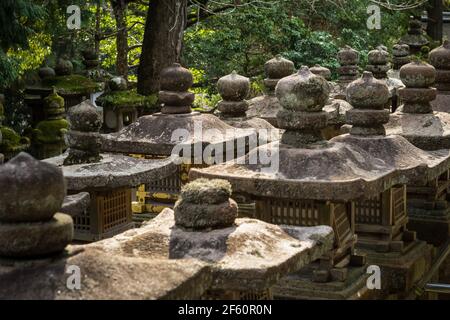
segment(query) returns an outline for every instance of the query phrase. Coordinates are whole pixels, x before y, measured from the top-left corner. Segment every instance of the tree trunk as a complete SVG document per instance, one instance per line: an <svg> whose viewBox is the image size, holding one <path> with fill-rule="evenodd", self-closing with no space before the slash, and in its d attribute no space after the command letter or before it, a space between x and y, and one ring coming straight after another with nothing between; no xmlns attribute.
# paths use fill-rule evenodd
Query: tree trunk
<svg viewBox="0 0 450 320"><path fill-rule="evenodd" d="M116 68L117 74L127 79L128 75L128 33L126 19L126 5L124 0L117 0L112 2L113 11L115 16L117 32L116 39L117 54L116 59Z"/></svg>
<svg viewBox="0 0 450 320"><path fill-rule="evenodd" d="M161 70L175 62L179 62L181 57L183 38L183 33L186 22L186 16L187 0L151 0L150 3L147 16L143 43L138 72L138 84L137 89L140 94L149 95L157 93L160 87L160 74Z"/></svg>
<svg viewBox="0 0 450 320"><path fill-rule="evenodd" d="M442 42L443 34L443 0L430 0L429 5L427 9L428 20L427 25L427 33L433 40L437 41Z"/></svg>

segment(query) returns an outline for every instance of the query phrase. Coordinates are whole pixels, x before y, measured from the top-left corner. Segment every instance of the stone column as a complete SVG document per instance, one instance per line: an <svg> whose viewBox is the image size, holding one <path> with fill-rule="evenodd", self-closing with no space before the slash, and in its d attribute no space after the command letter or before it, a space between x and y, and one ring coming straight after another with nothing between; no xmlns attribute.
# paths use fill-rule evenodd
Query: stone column
<svg viewBox="0 0 450 320"><path fill-rule="evenodd" d="M366 67L367 71L370 71L376 79L387 79L387 73L390 68L389 57L388 52L381 49L382 48L378 48L374 50L371 50L368 54L368 64Z"/></svg>
<svg viewBox="0 0 450 320"><path fill-rule="evenodd" d="M429 55L429 61L431 65L433 65L436 70L436 75L435 86L439 92L443 92L450 91L450 43L448 40L444 40L443 45L431 51Z"/></svg>

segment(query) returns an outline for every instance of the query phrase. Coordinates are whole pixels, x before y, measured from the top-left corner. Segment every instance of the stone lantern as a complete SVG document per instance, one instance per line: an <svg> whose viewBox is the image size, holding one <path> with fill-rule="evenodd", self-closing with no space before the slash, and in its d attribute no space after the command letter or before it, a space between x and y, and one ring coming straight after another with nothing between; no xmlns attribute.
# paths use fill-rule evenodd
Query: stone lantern
<svg viewBox="0 0 450 320"><path fill-rule="evenodd" d="M137 200L133 205L133 212L138 213L135 219L149 219L167 207L172 207L178 196L181 186L188 182L188 173L191 167L203 167L218 162L222 162L244 154L251 148L256 147L257 139L256 130L251 128L243 129L233 127L211 114L194 112L190 109L195 97L189 90L193 83L192 73L178 64L174 64L161 72L161 90L159 94L159 99L162 104L161 112L141 117L134 123L124 128L120 132L103 135L102 150L109 152L131 154L135 156L153 159L169 158L174 154L181 155L177 171L169 177L155 180L145 186L139 186L137 193Z"/></svg>
<svg viewBox="0 0 450 320"><path fill-rule="evenodd" d="M224 181L199 181L186 187L174 211L166 209L155 219L141 228L127 231L113 238L86 245L68 245L63 255L52 255L50 259L33 260L29 259L0 260L0 299L103 300L130 300L166 299L179 300L206 299L262 300L272 299L272 288L279 278L296 269L304 266L325 252L332 246L333 238L331 228L323 226L315 227L299 227L277 226L252 219L236 219L237 208L235 202L229 198L231 191ZM80 287L75 290L68 285L69 266L77 266L81 272ZM4 250L8 238L0 236L0 251ZM19 234L25 238L33 235L30 229ZM59 238L58 248L64 248L64 241ZM4 231L0 221L0 235ZM189 314L187 304L184 314ZM55 241L58 237L46 237Z"/></svg>
<svg viewBox="0 0 450 320"><path fill-rule="evenodd" d="M369 264L374 264L380 266L382 270L382 282L386 283L381 292L387 293L394 288L398 297L403 297L410 293L417 281L419 276L425 274L429 270L431 262L431 249L424 241L416 240L416 234L407 228L408 220L406 196L407 190L406 184L413 186L419 186L435 179L448 169L450 152L446 150L427 152L416 147L402 136L393 134L386 136L386 130L384 126L390 119L389 111L383 108L389 96L388 88L384 82L374 78L370 72L364 72L362 78L351 83L347 88L347 100L355 107L347 113L348 121L352 126L350 133L333 138L330 142L338 142L359 147L367 151L371 157L378 159L389 166L399 174L398 184L375 196L368 200L357 201L355 206L356 214L356 224L355 228L358 239L357 247L359 252L367 254ZM407 88L409 83L402 77ZM402 98L402 91L406 88L399 91Z"/></svg>
<svg viewBox="0 0 450 320"><path fill-rule="evenodd" d="M276 57L266 62L264 68L266 79L264 79L264 83L266 90L266 94L249 100L249 107L247 112L247 116L260 118L265 120L277 128L278 126L276 115L281 108L275 94L275 88L279 80L294 73L295 69L293 62L278 55Z"/></svg>
<svg viewBox="0 0 450 320"><path fill-rule="evenodd" d="M33 131L32 145L33 145L34 152L37 158L42 159L53 157L61 154L66 150L65 135L68 129L69 125L65 117L64 99L56 93L56 89L55 91L44 99L44 111L46 119L38 123Z"/></svg>
<svg viewBox="0 0 450 320"><path fill-rule="evenodd" d="M407 34L400 39L399 44L405 44L409 46L411 54L415 54L420 53L423 47L428 46L429 42L424 33L422 29L422 25L420 21L412 17L411 18L409 24L409 28Z"/></svg>
<svg viewBox="0 0 450 320"><path fill-rule="evenodd" d="M302 67L297 74L284 78L277 83L276 94L283 108L278 114L278 120L281 128L285 129L281 141L258 147L250 152L246 157L208 168L191 170L190 178L217 178L229 180L235 192L243 192L254 198L256 202L255 218L271 223L286 225L307 226L327 225L333 227L335 240L333 248L312 265L295 273L284 279L276 288L276 295L287 298L323 298L346 299L367 294L363 267L365 263L364 257L353 254L356 240L354 218L355 201L359 199L368 199L388 190L395 184L395 172L381 161L375 160L363 149L342 143L330 143L321 136L321 129L327 125L327 114L322 110L329 97L330 87L325 79L310 72L307 67ZM265 161L262 155L269 156L271 161ZM251 159L260 159L256 163Z"/></svg>
<svg viewBox="0 0 450 320"><path fill-rule="evenodd" d="M402 44L398 43L393 46L392 51L393 56L392 60L393 64L392 65L392 69L388 72L388 76L391 78L400 79L399 72L399 71L402 66L411 62L410 51L409 46L406 44Z"/></svg>
<svg viewBox="0 0 450 320"><path fill-rule="evenodd" d="M431 51L429 55L429 60L430 64L434 66L436 70L435 86L437 90L437 95L435 100L431 101L432 106L434 111L445 112L450 113L450 43L448 40L444 40L443 45Z"/></svg>
<svg viewBox="0 0 450 320"><path fill-rule="evenodd" d="M424 150L431 150L450 149L450 114L432 110L431 102L436 96L437 90L432 86L437 73L433 66L422 62L416 61L401 67L400 75L406 87L399 92L404 103L399 110L392 115L386 129L389 134L400 134L416 146ZM445 168L434 179L430 179L427 183L412 185L408 185L408 195L409 227L418 232L419 238L435 245L439 245L445 242L449 235L450 225L450 218L448 214L447 190L450 186L450 175L449 168ZM433 62L438 64L438 54L435 53Z"/></svg>
<svg viewBox="0 0 450 320"><path fill-rule="evenodd" d="M248 109L248 102L244 99L248 96L250 89L250 80L247 78L239 75L234 71L230 74L219 79L217 85L218 91L223 100L218 103L217 108L219 112L219 118L226 123L234 127L241 128L253 128L258 130L258 133L262 133L264 129L264 134L267 138L267 141L273 141L279 139L280 131L265 120L257 117L251 118L247 117L246 112Z"/></svg>
<svg viewBox="0 0 450 320"><path fill-rule="evenodd" d="M110 237L133 227L131 208L131 189L143 183L147 183L158 178L164 179L177 169L172 159L158 160L137 159L119 154L100 153L102 140L99 131L101 124L101 119L95 107L87 100L82 103L71 108L68 113L70 128L67 134L68 150L65 154L52 158L46 159L45 161L56 165L62 169L67 183L68 194L74 194L87 191L90 195L90 210L84 215L74 216L75 240L92 241Z"/></svg>
<svg viewBox="0 0 450 320"><path fill-rule="evenodd" d="M135 90L127 90L127 83L125 79L121 77L113 77L108 83L109 91L102 94L96 100L96 104L103 107L103 121L105 129L104 132L115 132L119 131L124 127L136 121L138 116L138 110L144 108L147 102L147 98L138 94Z"/></svg>

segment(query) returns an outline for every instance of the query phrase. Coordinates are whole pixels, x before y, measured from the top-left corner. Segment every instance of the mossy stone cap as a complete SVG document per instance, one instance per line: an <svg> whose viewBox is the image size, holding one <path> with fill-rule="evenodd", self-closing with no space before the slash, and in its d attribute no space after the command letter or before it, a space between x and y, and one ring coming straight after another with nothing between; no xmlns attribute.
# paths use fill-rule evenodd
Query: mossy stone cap
<svg viewBox="0 0 450 320"><path fill-rule="evenodd" d="M356 80L349 84L346 90L347 101L355 108L364 109L383 109L388 102L389 98L389 90L387 86L383 81L375 79L370 71L365 71L361 77L361 78Z"/></svg>
<svg viewBox="0 0 450 320"><path fill-rule="evenodd" d="M331 80L332 73L331 72L328 68L320 66L320 65L317 64L310 68L310 70L311 72L317 75L319 75L329 81Z"/></svg>
<svg viewBox="0 0 450 320"><path fill-rule="evenodd" d="M312 73L307 66L302 66L297 73L284 78L279 81L276 87L276 95L281 105L286 109L294 111L317 112L322 110L329 98L330 88L327 81L322 77Z"/></svg>
<svg viewBox="0 0 450 320"><path fill-rule="evenodd" d="M232 192L231 184L228 181L219 179L214 179L210 180L201 178L189 183L184 186L181 191L181 199L193 203L197 203L201 204L204 203L215 204L227 201L230 196L231 196Z"/></svg>
<svg viewBox="0 0 450 320"><path fill-rule="evenodd" d="M228 181L215 179L213 180L199 179L186 185L182 190L180 200L175 204L174 213L176 225L181 227L193 229L211 229L224 228L232 226L238 214L238 208L236 202L229 198L231 194L231 186Z"/></svg>
<svg viewBox="0 0 450 320"><path fill-rule="evenodd" d="M401 67L400 72L400 77L402 81L406 87L415 88L427 88L431 86L435 83L436 77L436 69L431 65L425 62L415 59L414 61Z"/></svg>

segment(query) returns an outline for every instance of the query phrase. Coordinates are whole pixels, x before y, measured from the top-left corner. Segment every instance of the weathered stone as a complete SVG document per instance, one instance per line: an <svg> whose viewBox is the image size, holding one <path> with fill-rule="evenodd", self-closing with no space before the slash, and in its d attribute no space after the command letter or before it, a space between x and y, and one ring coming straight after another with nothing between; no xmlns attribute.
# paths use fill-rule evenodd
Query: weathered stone
<svg viewBox="0 0 450 320"><path fill-rule="evenodd" d="M249 93L250 89L250 81L248 78L241 76L234 71L231 74L220 78L217 83L217 87L218 91L222 98L226 101L241 101L245 99Z"/></svg>
<svg viewBox="0 0 450 320"><path fill-rule="evenodd" d="M416 60L404 66L400 69L400 76L405 86L415 88L427 88L433 85L435 81L436 77L436 71L434 67L424 62L418 61L420 60Z"/></svg>
<svg viewBox="0 0 450 320"><path fill-rule="evenodd" d="M79 192L81 193L66 196L63 203L61 208L59 211L63 213L67 214L73 217L81 215L88 211L90 204L90 196L88 192Z"/></svg>
<svg viewBox="0 0 450 320"><path fill-rule="evenodd" d="M327 125L328 117L327 113L323 111L317 112L308 112L294 111L283 109L278 112L278 127L284 129L304 129L319 130L323 128Z"/></svg>
<svg viewBox="0 0 450 320"><path fill-rule="evenodd" d="M276 79L278 80L282 78L286 77L290 75L294 72L294 63L291 61L284 58L280 55L277 55L276 57L266 62L264 66L264 69L267 79ZM275 88L275 86L272 87Z"/></svg>
<svg viewBox="0 0 450 320"><path fill-rule="evenodd" d="M10 223L14 222L29 222L46 221L50 220L59 209L65 196L65 184L61 170L52 165L37 160L27 154L22 152L7 163L0 166L0 224L4 222Z"/></svg>
<svg viewBox="0 0 450 320"><path fill-rule="evenodd" d="M193 258L207 263L212 267L214 280L211 289L236 290L261 290L271 287L280 277L298 269L318 258L331 247L333 236L331 228L323 226L311 227L276 226L252 219L236 219L234 226L227 228L208 231L188 231L176 226L173 210L166 209L161 213L141 228L125 232L119 236L89 245L93 248L99 248L113 255L137 257L148 259L174 259L182 261L188 258Z"/></svg>
<svg viewBox="0 0 450 320"><path fill-rule="evenodd" d="M193 82L193 78L192 74L188 69L181 67L181 65L175 62L173 65L162 70L160 77L160 85L162 91L176 91L181 92L186 91L192 86Z"/></svg>
<svg viewBox="0 0 450 320"><path fill-rule="evenodd" d="M238 214L238 208L236 202L232 199L216 204L203 204L191 203L183 199L177 201L174 207L176 225L180 227L196 229L207 229L212 228L214 229L232 226Z"/></svg>
<svg viewBox="0 0 450 320"><path fill-rule="evenodd" d="M0 223L0 256L7 257L22 258L39 257L60 252L65 248L67 244L71 242L73 237L73 223L72 218L68 215L56 213L50 220L39 222Z"/></svg>
<svg viewBox="0 0 450 320"><path fill-rule="evenodd" d="M162 179L168 176L174 172L176 167L171 158L156 160L138 159L118 154L102 154L102 159L99 161L93 161L89 163L68 165L63 164L68 154L66 153L57 157L43 160L59 167L63 170L68 190L78 191L95 188L108 188L112 189L127 186L137 186L144 183L148 183L157 179Z"/></svg>
<svg viewBox="0 0 450 320"><path fill-rule="evenodd" d="M346 66L357 65L359 61L359 53L355 50L348 46L343 47L338 53L338 59L339 63L343 66Z"/></svg>
<svg viewBox="0 0 450 320"><path fill-rule="evenodd" d="M160 100L165 102L164 103L168 105L166 106L174 107L178 107L178 106L182 107L186 106L188 107L194 102L195 98L195 94L190 92L182 92L164 91L160 91L159 96Z"/></svg>
<svg viewBox="0 0 450 320"><path fill-rule="evenodd" d="M413 18L412 17L409 23L409 28L407 34L400 39L399 44L407 44L409 47L412 54L417 53L421 51L421 49L429 44L429 41L423 33L421 22Z"/></svg>
<svg viewBox="0 0 450 320"><path fill-rule="evenodd" d="M282 106L286 109L298 111L321 111L327 101L330 90L327 81L323 78L314 74L309 71L308 67L304 66L298 71L298 73L284 78L279 81L276 88L276 94Z"/></svg>
<svg viewBox="0 0 450 320"><path fill-rule="evenodd" d="M231 196L232 191L229 182L222 180L217 179L213 180L203 179L197 179L182 187L180 197L184 200L190 203L201 204L219 204L227 201Z"/></svg>
<svg viewBox="0 0 450 320"><path fill-rule="evenodd" d="M315 74L321 76L328 81L330 81L332 75L330 69L326 68L316 64L313 67L309 68L310 71Z"/></svg>
<svg viewBox="0 0 450 320"><path fill-rule="evenodd" d="M385 107L388 101L389 97L389 90L386 84L380 80L374 79L370 72L364 72L361 78L355 81L348 85L346 92L347 96L347 101L355 107L362 109L377 109L381 110Z"/></svg>
<svg viewBox="0 0 450 320"><path fill-rule="evenodd" d="M70 124L70 129L73 130L85 132L98 132L101 126L102 121L100 116L95 107L89 100L85 100L80 104L76 106L70 108L68 113L68 117Z"/></svg>
<svg viewBox="0 0 450 320"><path fill-rule="evenodd" d="M248 102L244 101L221 101L217 104L217 108L224 116L224 118L230 116L230 117L234 117L245 116L245 114L248 109Z"/></svg>
<svg viewBox="0 0 450 320"><path fill-rule="evenodd" d="M212 279L211 269L207 263L192 259L175 260L159 259L148 259L105 253L105 249L101 250L87 246L68 247L67 254L58 259L16 262L13 268L0 262L0 299L12 299L27 300L31 299L48 300L112 300L185 299L199 299L211 285ZM81 273L81 286L79 290L70 289L67 285L68 275L68 266L79 266ZM155 277L149 277L148 274L159 275Z"/></svg>

